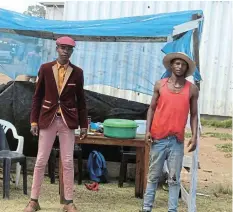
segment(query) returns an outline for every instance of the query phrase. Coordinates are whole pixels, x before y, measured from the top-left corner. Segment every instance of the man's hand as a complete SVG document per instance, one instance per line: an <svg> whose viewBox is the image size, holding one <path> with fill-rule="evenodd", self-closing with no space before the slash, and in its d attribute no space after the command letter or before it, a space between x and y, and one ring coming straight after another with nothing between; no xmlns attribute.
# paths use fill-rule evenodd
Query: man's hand
<svg viewBox="0 0 233 212"><path fill-rule="evenodd" d="M36 124L35 126L31 126L31 128L30 132L31 132L33 136L38 136L38 127Z"/></svg>
<svg viewBox="0 0 233 212"><path fill-rule="evenodd" d="M147 132L145 136L146 145L147 143L149 146L152 142L151 133L149 132Z"/></svg>
<svg viewBox="0 0 233 212"><path fill-rule="evenodd" d="M86 138L87 136L87 129L85 128L81 128L80 133L80 140L82 140Z"/></svg>
<svg viewBox="0 0 233 212"><path fill-rule="evenodd" d="M191 152L195 150L196 149L197 139L198 138L191 138L188 143L187 145L188 149L188 152Z"/></svg>

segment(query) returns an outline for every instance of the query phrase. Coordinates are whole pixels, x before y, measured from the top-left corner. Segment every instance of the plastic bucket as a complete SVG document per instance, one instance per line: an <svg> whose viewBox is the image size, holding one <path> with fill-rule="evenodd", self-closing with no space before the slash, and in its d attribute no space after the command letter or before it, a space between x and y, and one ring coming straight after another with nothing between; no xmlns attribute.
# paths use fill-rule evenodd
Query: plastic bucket
<svg viewBox="0 0 233 212"><path fill-rule="evenodd" d="M146 132L146 120L135 120L136 124L137 122L138 127L136 133L139 134L145 134Z"/></svg>

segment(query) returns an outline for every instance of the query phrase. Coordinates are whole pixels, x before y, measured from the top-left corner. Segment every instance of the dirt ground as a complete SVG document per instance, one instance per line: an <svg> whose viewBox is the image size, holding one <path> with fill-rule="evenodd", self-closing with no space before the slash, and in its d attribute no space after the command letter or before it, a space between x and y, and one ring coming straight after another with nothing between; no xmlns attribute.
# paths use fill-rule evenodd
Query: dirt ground
<svg viewBox="0 0 233 212"><path fill-rule="evenodd" d="M230 143L233 141L229 140L220 140L219 138L211 137L201 137L200 139L199 160L201 169L198 170L198 185L206 187L211 186L214 184L227 184L231 185L232 181L232 157L226 157L226 153L219 151L215 145L222 144ZM232 134L232 130L230 129L210 128L204 127L203 132L203 133L207 133L210 132L215 133ZM185 155L192 155L186 152Z"/></svg>

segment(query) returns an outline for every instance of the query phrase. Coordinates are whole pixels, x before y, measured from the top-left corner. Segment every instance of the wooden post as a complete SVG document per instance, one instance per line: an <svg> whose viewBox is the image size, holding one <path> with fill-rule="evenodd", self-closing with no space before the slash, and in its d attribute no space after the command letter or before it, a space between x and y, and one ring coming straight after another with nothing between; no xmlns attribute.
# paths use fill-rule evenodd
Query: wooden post
<svg viewBox="0 0 233 212"><path fill-rule="evenodd" d="M189 193L188 208L188 212L195 212L197 211L196 206L196 199L197 181L198 163L199 146L200 134L200 129L198 126L197 139L197 145L196 149L193 153L192 158L191 175L190 189Z"/></svg>
<svg viewBox="0 0 233 212"><path fill-rule="evenodd" d="M193 153L192 160L191 172L191 176L190 189L188 197L188 212L195 212L197 211L196 206L196 198L197 182L198 162L199 147L200 133L200 119L199 100L198 102L198 121L197 140L197 144L196 149ZM199 72L200 72L199 55L199 33L198 28L194 30L193 37L193 43L194 59ZM191 18L194 20L199 18L201 17L196 14ZM200 91L200 82L195 82L199 89Z"/></svg>
<svg viewBox="0 0 233 212"><path fill-rule="evenodd" d="M196 65L197 68L200 73L200 68L199 53L199 30L197 27L194 31L193 36L193 46L194 58ZM197 14L195 14L192 16L192 20L195 20L201 18L201 16ZM194 83L198 86L198 87L200 91L200 82L195 81L197 82Z"/></svg>

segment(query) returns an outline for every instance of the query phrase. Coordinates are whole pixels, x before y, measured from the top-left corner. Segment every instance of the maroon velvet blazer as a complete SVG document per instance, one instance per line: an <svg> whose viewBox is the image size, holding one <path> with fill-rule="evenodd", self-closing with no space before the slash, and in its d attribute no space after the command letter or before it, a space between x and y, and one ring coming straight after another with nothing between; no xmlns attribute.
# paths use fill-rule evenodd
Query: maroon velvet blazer
<svg viewBox="0 0 233 212"><path fill-rule="evenodd" d="M57 62L53 60L53 62L42 64L39 71L35 91L32 102L32 107L30 119L30 123L38 123L40 129L44 129L48 127L53 120L60 105L61 108L63 119L68 127L71 129L77 129L79 125L81 129L82 128L88 128L87 117L87 113L86 104L83 86L84 83L83 70L70 63L67 69L60 96L58 90L58 75Z"/></svg>

